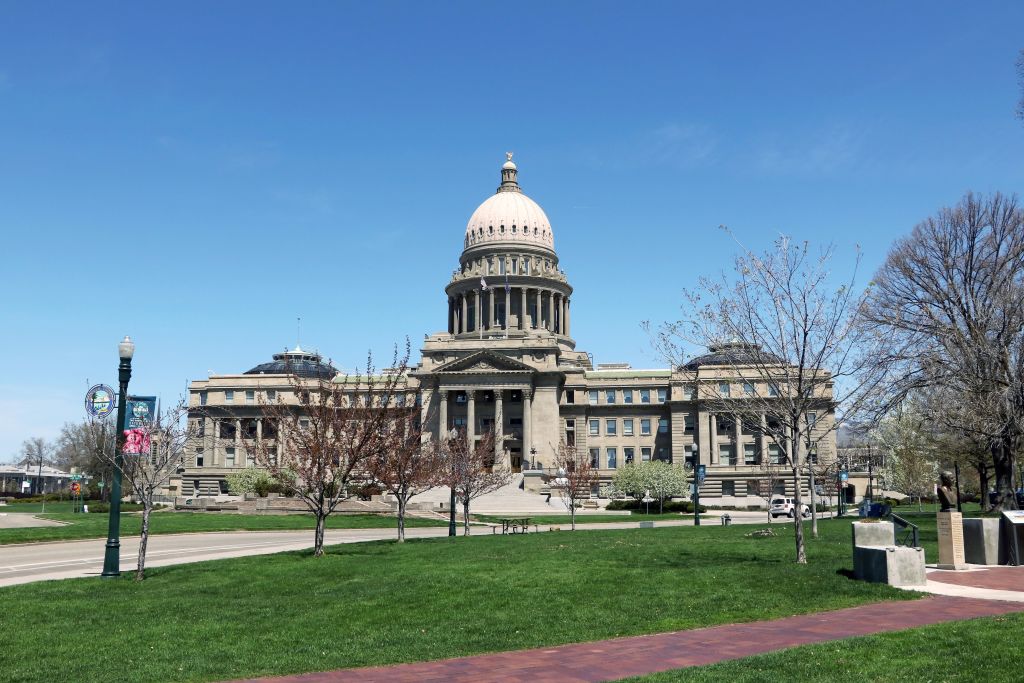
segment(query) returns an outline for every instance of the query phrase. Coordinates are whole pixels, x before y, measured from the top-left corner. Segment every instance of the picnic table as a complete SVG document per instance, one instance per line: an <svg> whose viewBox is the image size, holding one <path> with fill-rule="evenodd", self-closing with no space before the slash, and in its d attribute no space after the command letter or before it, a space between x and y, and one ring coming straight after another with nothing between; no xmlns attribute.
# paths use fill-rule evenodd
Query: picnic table
<svg viewBox="0 0 1024 683"><path fill-rule="evenodd" d="M520 533L523 534L527 533L530 523L530 518L526 517L517 517L515 518L503 518L499 519L501 526L503 535ZM492 534L496 533L497 525L492 528Z"/></svg>

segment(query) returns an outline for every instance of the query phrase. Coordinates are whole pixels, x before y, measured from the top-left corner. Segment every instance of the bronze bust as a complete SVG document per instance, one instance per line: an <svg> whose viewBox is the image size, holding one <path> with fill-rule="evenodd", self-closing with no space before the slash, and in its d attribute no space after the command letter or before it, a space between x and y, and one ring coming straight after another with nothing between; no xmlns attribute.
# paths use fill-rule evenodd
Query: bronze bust
<svg viewBox="0 0 1024 683"><path fill-rule="evenodd" d="M940 480L937 492L938 498L941 505L940 512L946 512L956 511L958 498L954 488L954 478L952 473L945 471L940 474Z"/></svg>

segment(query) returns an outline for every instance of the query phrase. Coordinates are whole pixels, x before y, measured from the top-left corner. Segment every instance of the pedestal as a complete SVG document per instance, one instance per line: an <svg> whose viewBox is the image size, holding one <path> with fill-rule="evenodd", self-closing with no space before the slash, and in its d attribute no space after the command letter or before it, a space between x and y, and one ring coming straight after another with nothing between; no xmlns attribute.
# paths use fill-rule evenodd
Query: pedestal
<svg viewBox="0 0 1024 683"><path fill-rule="evenodd" d="M961 570L967 568L965 559L962 514L958 512L938 512L937 517L937 530L939 549L939 561L937 567L943 569Z"/></svg>

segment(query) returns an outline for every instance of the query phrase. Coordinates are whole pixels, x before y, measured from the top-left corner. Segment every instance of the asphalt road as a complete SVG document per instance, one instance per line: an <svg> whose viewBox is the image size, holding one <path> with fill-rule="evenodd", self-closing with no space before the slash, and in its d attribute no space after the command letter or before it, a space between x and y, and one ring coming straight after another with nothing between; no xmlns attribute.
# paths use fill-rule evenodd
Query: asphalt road
<svg viewBox="0 0 1024 683"><path fill-rule="evenodd" d="M303 549L312 546L313 534L311 530L295 531L246 531L186 534L164 534L150 536L146 567L153 567ZM105 539L87 540L0 546L0 587L45 580L97 576L101 573L105 546ZM329 545L395 539L395 529L376 529L354 530L327 530L324 542ZM122 573L133 571L137 559L138 537L121 538L120 559ZM765 512L729 511L734 524L764 525L768 522ZM586 515L578 515L577 530L594 530L638 527L639 521L585 524ZM444 537L447 533L447 527L407 528L407 538ZM655 520L654 527L693 525L692 517L683 517L678 521ZM720 514L713 513L702 517L704 525L720 525ZM492 533L489 527L474 528L476 534ZM781 518L771 523L788 523L789 519ZM570 527L566 522L558 526L564 531Z"/></svg>

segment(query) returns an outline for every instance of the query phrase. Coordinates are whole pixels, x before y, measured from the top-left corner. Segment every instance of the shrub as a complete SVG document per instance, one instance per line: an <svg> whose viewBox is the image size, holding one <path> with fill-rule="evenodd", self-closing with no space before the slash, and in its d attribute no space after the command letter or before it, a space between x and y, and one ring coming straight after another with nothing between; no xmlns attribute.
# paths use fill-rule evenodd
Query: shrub
<svg viewBox="0 0 1024 683"><path fill-rule="evenodd" d="M89 509L89 513L109 513L110 509L109 503L100 502L94 503L87 502ZM141 504L133 503L128 503L122 502L120 508L121 512L140 511L144 508Z"/></svg>
<svg viewBox="0 0 1024 683"><path fill-rule="evenodd" d="M242 495L254 492L264 498L269 491L269 488L273 481L266 471L251 466L226 476L229 492L233 495Z"/></svg>

